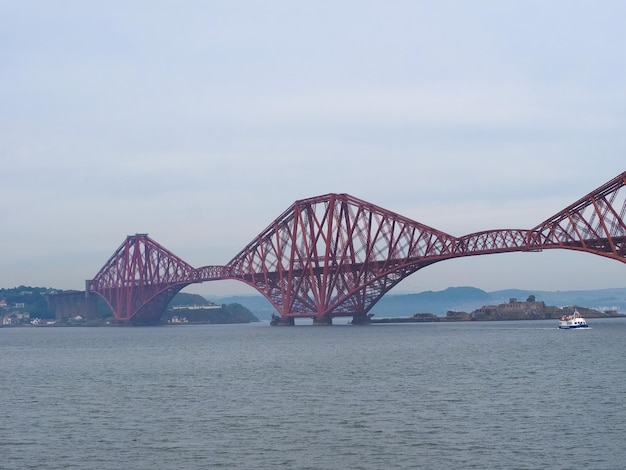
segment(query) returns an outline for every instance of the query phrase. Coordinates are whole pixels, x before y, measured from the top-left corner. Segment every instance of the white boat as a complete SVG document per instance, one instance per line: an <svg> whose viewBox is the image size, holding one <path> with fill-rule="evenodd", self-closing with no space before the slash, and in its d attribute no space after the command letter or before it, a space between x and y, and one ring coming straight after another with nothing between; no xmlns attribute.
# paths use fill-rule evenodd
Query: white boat
<svg viewBox="0 0 626 470"><path fill-rule="evenodd" d="M564 315L560 318L559 325L559 329L566 329L585 328L589 327L586 321L578 311L574 311L573 315Z"/></svg>

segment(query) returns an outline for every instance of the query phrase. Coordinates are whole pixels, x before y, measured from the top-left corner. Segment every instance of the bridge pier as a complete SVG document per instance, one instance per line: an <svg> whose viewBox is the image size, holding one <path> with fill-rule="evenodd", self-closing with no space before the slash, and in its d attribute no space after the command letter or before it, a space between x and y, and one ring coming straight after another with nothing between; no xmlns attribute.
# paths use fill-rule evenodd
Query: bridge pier
<svg viewBox="0 0 626 470"><path fill-rule="evenodd" d="M332 324L332 317L330 316L323 316L321 317L314 317L313 320L313 325L316 326L331 326Z"/></svg>
<svg viewBox="0 0 626 470"><path fill-rule="evenodd" d="M353 325L367 325L371 323L371 319L373 316L373 314L354 314L351 323Z"/></svg>
<svg viewBox="0 0 626 470"><path fill-rule="evenodd" d="M293 326L295 325L295 321L294 317L283 317L272 314L272 319L271 317L270 325L275 326Z"/></svg>
<svg viewBox="0 0 626 470"><path fill-rule="evenodd" d="M78 315L88 318L93 318L97 317L98 309L97 300L95 296L89 296L87 291L70 291L56 294L48 294L47 299L48 307L55 312L55 319L60 320L74 317Z"/></svg>

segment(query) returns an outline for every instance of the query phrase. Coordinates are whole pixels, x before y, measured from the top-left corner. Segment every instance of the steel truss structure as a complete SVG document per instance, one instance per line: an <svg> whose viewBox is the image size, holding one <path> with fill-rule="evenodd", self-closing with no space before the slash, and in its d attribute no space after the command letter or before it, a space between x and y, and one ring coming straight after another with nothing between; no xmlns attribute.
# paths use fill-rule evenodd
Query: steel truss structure
<svg viewBox="0 0 626 470"><path fill-rule="evenodd" d="M484 231L456 237L346 194L330 194L297 201L224 266L207 266L196 269L144 234L129 236L87 286L87 291L102 296L111 308L117 320L136 323L157 322L169 302L178 291L192 283L224 279L235 279L254 287L270 301L282 318L311 317L318 323L331 323L334 316L352 316L354 322L365 322L370 309L387 292L409 275L436 262L458 257L521 251L536 251L559 248L583 251L626 262L626 171L532 229L501 229Z"/></svg>

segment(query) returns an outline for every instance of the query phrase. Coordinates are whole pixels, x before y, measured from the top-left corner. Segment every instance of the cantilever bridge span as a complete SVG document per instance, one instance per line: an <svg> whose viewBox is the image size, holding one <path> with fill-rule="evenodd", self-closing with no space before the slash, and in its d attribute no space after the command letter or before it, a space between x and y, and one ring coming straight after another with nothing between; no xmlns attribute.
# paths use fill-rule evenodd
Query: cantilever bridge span
<svg viewBox="0 0 626 470"><path fill-rule="evenodd" d="M99 295L106 301L118 322L157 323L169 302L183 287L194 283L228 279L241 281L255 288L271 302L279 314L282 323L292 324L295 317L312 317L315 323L330 324L333 317L352 316L355 323L367 322L369 310L380 298L407 276L436 262L459 257L522 251L537 251L556 248L584 251L626 263L626 171L531 229L495 229L456 237L346 194L330 194L296 201L224 266L207 266L195 268L144 234L129 235L94 278L87 282L87 292Z"/></svg>

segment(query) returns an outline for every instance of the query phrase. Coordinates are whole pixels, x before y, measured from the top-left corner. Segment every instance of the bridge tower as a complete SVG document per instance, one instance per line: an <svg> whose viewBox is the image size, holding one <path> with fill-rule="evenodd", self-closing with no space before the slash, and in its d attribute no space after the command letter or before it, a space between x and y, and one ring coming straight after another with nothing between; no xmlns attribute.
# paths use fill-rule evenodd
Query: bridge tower
<svg viewBox="0 0 626 470"><path fill-rule="evenodd" d="M167 305L177 292L186 286L197 281L196 272L193 267L153 240L146 234L135 234L128 237L91 281L87 281L86 291L101 296L111 309L117 321L126 323L143 324L153 324L158 322Z"/></svg>
<svg viewBox="0 0 626 470"><path fill-rule="evenodd" d="M269 300L280 314L282 323L292 324L295 317L312 317L315 324L331 324L334 316L353 316L353 323L367 323L369 310L383 295L408 275L453 253L455 248L455 238L447 234L346 194L328 194L323 196L297 201L271 224L227 264L232 276L256 288Z"/></svg>

